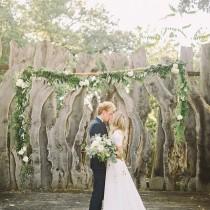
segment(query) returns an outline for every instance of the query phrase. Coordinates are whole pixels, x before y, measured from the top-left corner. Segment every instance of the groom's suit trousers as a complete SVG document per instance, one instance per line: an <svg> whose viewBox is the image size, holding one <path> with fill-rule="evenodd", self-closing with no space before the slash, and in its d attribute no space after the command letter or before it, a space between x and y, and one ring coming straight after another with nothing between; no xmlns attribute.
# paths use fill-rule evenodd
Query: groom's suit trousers
<svg viewBox="0 0 210 210"><path fill-rule="evenodd" d="M93 170L93 179L94 177L93 184L93 190L91 199L90 203L89 210L101 210L102 208L102 202L104 197L104 193L105 181L106 171L104 170Z"/></svg>

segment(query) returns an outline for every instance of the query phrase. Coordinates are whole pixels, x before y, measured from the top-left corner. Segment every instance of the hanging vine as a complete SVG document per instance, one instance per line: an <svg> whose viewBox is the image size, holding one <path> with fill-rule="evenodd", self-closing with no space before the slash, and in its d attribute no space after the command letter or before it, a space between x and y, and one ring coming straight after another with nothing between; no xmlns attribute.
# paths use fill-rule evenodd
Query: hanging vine
<svg viewBox="0 0 210 210"><path fill-rule="evenodd" d="M158 75L162 78L166 78L170 74L174 74L179 75L178 84L177 96L176 119L175 127L176 131L175 134L178 139L183 138L183 133L184 129L183 120L187 113L188 108L187 101L187 95L188 89L187 82L185 76L185 64L177 62L167 65L161 65L151 66L146 68L142 68L122 70L107 72L98 73L82 74L49 71L43 68L38 70L33 69L32 67L28 67L16 81L16 109L14 113L14 125L16 133L16 147L19 155L23 155L23 160L26 164L28 160L26 155L24 156L26 148L29 143L29 128L30 124L28 120L24 117L26 108L29 104L29 90L31 89L32 81L32 77L38 78L42 78L46 79L49 84L55 87L58 93L58 103L60 103L59 109L62 105L62 101L66 92L67 91L59 91L57 87L62 84L65 85L66 89L77 89L81 87L88 87L90 92L93 91L98 91L108 84L122 83L128 91L132 80L137 80L143 82L145 77L149 75Z"/></svg>

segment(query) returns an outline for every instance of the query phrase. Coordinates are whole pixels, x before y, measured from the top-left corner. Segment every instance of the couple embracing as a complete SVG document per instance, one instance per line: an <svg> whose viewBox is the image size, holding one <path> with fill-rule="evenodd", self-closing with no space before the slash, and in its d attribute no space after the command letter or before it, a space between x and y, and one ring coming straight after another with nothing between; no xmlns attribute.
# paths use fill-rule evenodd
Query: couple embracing
<svg viewBox="0 0 210 210"><path fill-rule="evenodd" d="M106 124L110 124L111 130L110 134L111 136L111 141L115 144L116 148L116 154L117 158L116 162L109 161L105 162L101 162L97 157L92 157L90 161L90 166L93 172L93 190L89 206L89 210L102 210L102 202L103 204L103 210L145 210L145 208L138 192L125 163L123 159L123 141L125 136L125 132L126 126L125 127L126 120L125 115L121 112L117 111L115 106L112 102L106 101L99 104L97 111L98 116L92 121L89 132L91 138L97 135L108 135Z"/></svg>

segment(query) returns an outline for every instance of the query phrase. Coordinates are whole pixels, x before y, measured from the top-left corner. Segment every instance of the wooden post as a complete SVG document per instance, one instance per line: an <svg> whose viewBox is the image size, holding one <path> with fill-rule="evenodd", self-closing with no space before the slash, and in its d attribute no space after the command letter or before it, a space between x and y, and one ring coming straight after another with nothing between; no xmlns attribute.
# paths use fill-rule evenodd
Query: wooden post
<svg viewBox="0 0 210 210"><path fill-rule="evenodd" d="M208 111L204 108L197 110L199 111L200 119L200 134L198 142L198 151L197 170L197 190L210 190L210 115ZM201 72L200 76L201 88L201 95L204 99L207 104L210 105L210 43L203 45L201 49Z"/></svg>
<svg viewBox="0 0 210 210"><path fill-rule="evenodd" d="M189 71L193 71L193 51L192 47L181 47L180 60L184 62L185 64L186 62L186 69L187 73Z"/></svg>
<svg viewBox="0 0 210 210"><path fill-rule="evenodd" d="M138 159L139 159L138 166L138 172L134 175L136 175L136 184L140 186L142 190L147 188L146 181L146 165L149 160L149 155L151 151L150 139L146 129L145 128L145 123L149 113L150 112L149 95L144 85L136 81L134 81L132 87L131 93L130 95L132 98L137 112L139 116L140 123L142 128L141 130L142 134L141 133L142 139L139 135L140 148L142 148L142 151L138 151L139 157L134 157ZM146 51L145 48L139 48L136 52L132 54L130 58L129 65L130 68L134 68L145 67L147 63ZM130 148L131 148L129 156L133 159L135 159L131 157L136 155L132 154L132 147L137 143L133 142L130 142Z"/></svg>
<svg viewBox="0 0 210 210"><path fill-rule="evenodd" d="M197 153L196 134L196 126L195 115L194 111L189 103L188 102L189 110L187 117L186 115L185 122L185 138L187 146L187 170L189 175L192 180L189 181L192 182L192 181L196 175L196 169ZM186 71L187 73L194 72L193 69L193 51L191 47L181 47L180 60L182 60L185 64L186 62ZM193 84L193 78L188 77L190 78L188 78L189 83ZM188 76L190 75L188 74L187 74Z"/></svg>

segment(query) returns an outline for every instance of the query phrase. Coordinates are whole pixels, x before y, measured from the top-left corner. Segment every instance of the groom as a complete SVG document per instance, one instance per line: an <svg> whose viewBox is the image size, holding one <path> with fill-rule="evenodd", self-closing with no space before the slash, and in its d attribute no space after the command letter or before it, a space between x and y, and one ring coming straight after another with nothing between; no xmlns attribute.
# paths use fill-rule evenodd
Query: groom
<svg viewBox="0 0 210 210"><path fill-rule="evenodd" d="M100 162L98 158L97 157L93 157L90 161L90 166L93 172L93 189L92 196L90 201L89 210L101 210L102 208L102 203L104 196L105 179L106 173L106 165L104 162ZM100 103L97 109L97 113L98 115L93 121L91 124L89 132L90 136L90 138L98 134L101 136L105 135L109 135L108 134L106 126L106 122L108 124L112 118L113 114L116 109L115 105L111 102L107 101Z"/></svg>

